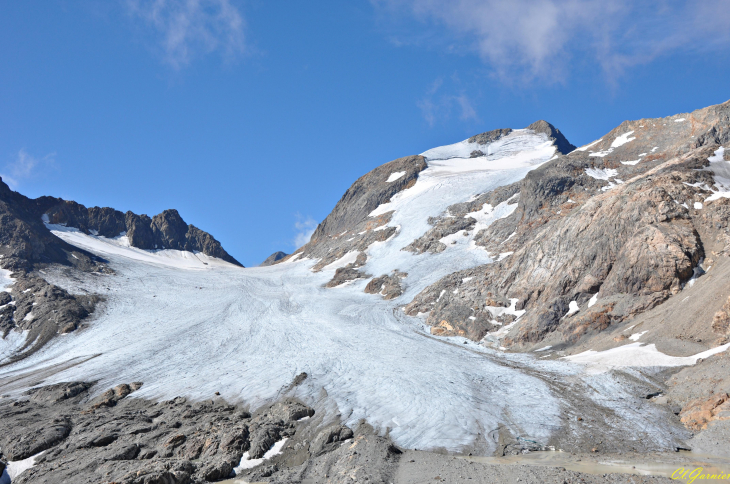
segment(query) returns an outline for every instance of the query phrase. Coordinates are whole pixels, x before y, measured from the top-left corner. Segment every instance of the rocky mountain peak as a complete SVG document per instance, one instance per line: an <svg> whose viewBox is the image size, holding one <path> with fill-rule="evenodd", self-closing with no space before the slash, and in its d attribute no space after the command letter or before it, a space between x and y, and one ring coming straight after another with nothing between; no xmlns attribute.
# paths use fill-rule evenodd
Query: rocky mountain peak
<svg viewBox="0 0 730 484"><path fill-rule="evenodd" d="M282 251L277 251L272 254L263 261L260 266L262 267L267 266L273 265L273 264L287 256L288 254Z"/></svg>
<svg viewBox="0 0 730 484"><path fill-rule="evenodd" d="M567 154L576 149L576 146L570 143L560 131L547 121L539 120L529 125L525 128L538 133L542 133L547 135L549 139L553 141L558 150L562 154Z"/></svg>

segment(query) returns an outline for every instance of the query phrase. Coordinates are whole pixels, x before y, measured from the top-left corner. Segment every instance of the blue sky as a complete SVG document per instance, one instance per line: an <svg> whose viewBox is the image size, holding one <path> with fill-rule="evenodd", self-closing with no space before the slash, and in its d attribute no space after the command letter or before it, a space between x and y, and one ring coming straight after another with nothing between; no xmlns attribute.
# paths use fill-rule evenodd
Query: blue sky
<svg viewBox="0 0 730 484"><path fill-rule="evenodd" d="M594 140L625 120L685 112L730 99L730 2L723 0L634 2L579 0L379 0L310 2L246 0L114 0L104 1L0 2L0 173L13 189L32 197L48 195L152 215L176 207L186 221L212 233L244 265L255 265L277 249L289 252L324 218L354 180L379 164L499 127L521 128L540 118L552 122L577 146Z"/></svg>

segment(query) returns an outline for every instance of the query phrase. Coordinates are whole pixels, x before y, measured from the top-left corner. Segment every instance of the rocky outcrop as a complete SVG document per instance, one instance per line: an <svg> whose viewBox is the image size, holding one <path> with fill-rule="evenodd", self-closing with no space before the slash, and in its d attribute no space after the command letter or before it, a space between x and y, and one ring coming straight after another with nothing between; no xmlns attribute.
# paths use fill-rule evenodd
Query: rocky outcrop
<svg viewBox="0 0 730 484"><path fill-rule="evenodd" d="M477 196L472 201L451 205L445 213L437 217L430 217L428 223L434 227L402 249L418 254L426 252L437 253L446 250L446 245L440 240L445 237L462 231L465 236L476 226L476 219L469 215L483 210L490 211L501 203L516 204L519 196L519 184L511 184Z"/></svg>
<svg viewBox="0 0 730 484"><path fill-rule="evenodd" d="M380 294L384 299L389 300L399 297L403 292L402 281L409 274L395 270L391 274L387 274L373 279L368 283L364 290L364 292L371 294Z"/></svg>
<svg viewBox="0 0 730 484"><path fill-rule="evenodd" d="M519 185L518 206L510 216L495 222L476 236L475 241L490 252L506 254L504 260L448 276L420 293L406 308L408 314L428 313L427 322L441 334L469 335L477 340L492 330L486 323L499 314L524 312L517 325L501 332L502 344L522 345L535 343L556 332L571 343L650 309L682 290L683 285L696 275L707 243L728 245L728 199L706 202L714 183L708 160L719 146L700 144L699 138L712 141L726 138L730 102L692 113L663 120L643 120L624 123L590 148L574 151L532 170ZM455 223L445 217L432 221L435 227L411 245L418 250L438 250L438 238L455 231L448 228ZM489 300L496 298L504 301L516 300L512 311L497 310ZM723 317L718 317L716 327L723 329ZM546 128L538 122L529 129ZM571 304L577 305L580 311L570 311Z"/></svg>
<svg viewBox="0 0 730 484"><path fill-rule="evenodd" d="M51 284L40 278L21 276L11 287L11 293L4 292L0 299L5 304L0 310L0 337L6 338L11 330L27 331L24 345L10 358L1 362L0 365L6 365L26 357L38 350L58 334L65 334L76 330L93 311L97 303L101 301L101 297L94 295L72 295L63 289Z"/></svg>
<svg viewBox="0 0 730 484"><path fill-rule="evenodd" d="M268 266L272 265L286 257L289 254L285 254L287 253L281 251L277 251L265 259L260 265L262 267Z"/></svg>
<svg viewBox="0 0 730 484"><path fill-rule="evenodd" d="M387 227L393 212L386 213L373 217L368 216L380 205L389 202L394 195L413 186L420 172L427 167L425 158L421 156L410 156L395 160L380 166L358 179L345 193L329 215L318 226L308 243L287 257L309 258L319 260L313 269L318 271L348 254L354 252L365 252L372 243L386 240L395 234L398 229L394 227ZM337 280L352 280L355 275L351 270L346 277ZM367 277L362 275L357 278Z"/></svg>
<svg viewBox="0 0 730 484"><path fill-rule="evenodd" d="M151 218L144 214L138 215L131 212L123 213L110 208L93 207L89 208L72 201L58 200L58 203L48 209L44 213L50 223L64 225L77 228L87 234L95 234L107 237L116 237L125 232L131 246L146 250L169 249L203 253L240 266L241 264L227 253L212 235L184 222L177 210L172 209L164 211Z"/></svg>
<svg viewBox="0 0 730 484"><path fill-rule="evenodd" d="M726 336L730 335L730 295L727 300L721 309L717 311L713 318L712 327L713 331L718 334L722 336Z"/></svg>
<svg viewBox="0 0 730 484"><path fill-rule="evenodd" d="M181 398L160 402L126 397L142 384L121 384L95 397L90 393L95 386L85 382L68 382L32 389L21 399L0 399L0 419L3 423L3 430L0 434L0 447L7 460L16 461L45 452L36 458L35 465L12 482L71 482L80 483L117 482L126 484L159 482L172 483L212 482L230 477L246 451L251 458L259 458L277 441L287 437L305 450L310 446L300 443L310 437L309 421L301 418L314 416L314 410L295 400L284 399L251 415L241 407L230 405L220 399L193 403ZM338 442L352 437L352 431L340 426L338 432L329 432L314 442L319 454L334 451ZM262 472L260 468L247 472Z"/></svg>
<svg viewBox="0 0 730 484"><path fill-rule="evenodd" d="M548 139L552 141L557 148L558 152L565 155L575 150L577 147L570 143L559 130L549 123L543 120L540 120L533 123L526 128L535 132L547 135Z"/></svg>
<svg viewBox="0 0 730 484"><path fill-rule="evenodd" d="M371 276L358 270L361 267L365 264L367 257L364 252L359 252L354 262L352 262L342 267L337 268L333 277L325 286L329 288L335 287L354 280L370 277Z"/></svg>
<svg viewBox="0 0 730 484"><path fill-rule="evenodd" d="M11 271L29 271L38 265L56 263L88 271L99 271L105 269L103 262L90 253L72 246L57 237L47 230L41 219L44 212L57 203L58 199L50 197L42 197L33 200L13 191L0 179L0 266Z"/></svg>
<svg viewBox="0 0 730 484"><path fill-rule="evenodd" d="M509 134L513 131L510 127L505 129L498 129L486 132L471 137L466 141L469 143L474 143L480 145L487 145L496 141Z"/></svg>
<svg viewBox="0 0 730 484"><path fill-rule="evenodd" d="M345 193L329 215L320 223L312 236L312 242L316 243L320 239L338 234L345 230L350 230L361 223L374 210L380 205L389 201L397 193L415 184L418 174L427 167L425 159L421 156L410 156L395 160L380 166L358 179ZM393 181L388 181L393 173L404 173Z"/></svg>
<svg viewBox="0 0 730 484"><path fill-rule="evenodd" d="M695 430L705 430L710 422L718 420L730 420L730 396L726 393L712 395L706 399L693 401L684 408L680 414L681 421L689 428Z"/></svg>

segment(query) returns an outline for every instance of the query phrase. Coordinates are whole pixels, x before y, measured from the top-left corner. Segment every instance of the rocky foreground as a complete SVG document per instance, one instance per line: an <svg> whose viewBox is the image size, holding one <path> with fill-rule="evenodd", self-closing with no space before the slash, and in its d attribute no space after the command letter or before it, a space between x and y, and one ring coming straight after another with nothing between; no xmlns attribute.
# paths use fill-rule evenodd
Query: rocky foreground
<svg viewBox="0 0 730 484"><path fill-rule="evenodd" d="M122 384L91 398L92 383L74 382L35 388L19 400L0 399L0 416L5 430L0 438L5 459L18 462L35 456L34 465L11 482L18 483L192 484L227 480L242 458L261 459L275 443L286 439L286 451L268 458L252 469L239 469L234 482L303 483L327 483L358 482L412 484L426 482L461 482L490 483L507 481L533 483L669 483L671 479L631 474L578 472L558 466L483 463L476 460L397 447L388 438L376 435L365 422L354 430L337 423L324 424L311 408L294 400L286 399L251 413L241 405L231 405L216 396L210 400L191 402L183 398L157 402L131 397L142 383ZM668 465L697 466L690 458L673 456L664 458ZM600 462L594 456L572 454L574 464L585 461Z"/></svg>

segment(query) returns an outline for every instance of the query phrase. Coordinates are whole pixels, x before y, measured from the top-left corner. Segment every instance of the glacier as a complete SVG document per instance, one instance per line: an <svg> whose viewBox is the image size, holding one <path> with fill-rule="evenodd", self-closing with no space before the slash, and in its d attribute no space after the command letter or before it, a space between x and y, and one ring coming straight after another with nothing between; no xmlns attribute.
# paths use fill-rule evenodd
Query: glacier
<svg viewBox="0 0 730 484"><path fill-rule="evenodd" d="M493 451L496 447L494 432L505 425L515 436L547 444L559 433L568 429L567 414L589 402L605 410L616 433L644 429L659 449L669 447L673 441L655 408L634 409L640 402L613 373L587 374L578 362L540 359L531 355L504 353L458 337L432 337L421 318L406 316L401 307L424 288L452 272L491 262L490 254L471 243L450 244L442 254L415 254L400 250L429 229L428 217L444 213L448 206L517 180L555 155L555 149L546 136L519 129L490 146L486 157L469 159L464 143L425 152L428 164L414 186L399 193L371 214L395 211L389 224L400 228L389 240L371 245L364 271L377 276L397 269L408 273L404 295L390 301L363 292L366 279L330 289L324 287L339 264L313 273L314 260L298 259L267 267L244 269L201 254L169 250L145 251L128 246L123 235L111 240L58 225L47 225L60 238L105 258L115 274L72 274L62 269L46 270L46 279L74 293L99 293L107 299L82 330L56 338L42 350L21 361L0 368L0 384L18 393L32 384L79 380L98 381L98 391L123 382L145 382L133 397L161 399L183 396L199 400L212 398L216 391L230 402L244 402L255 409L286 395L296 396L317 410L352 426L363 419L403 447L455 451L477 445ZM304 371L308 376L301 385L291 388L291 380ZM601 388L604 396L597 400L593 388ZM486 227L492 219L484 217L479 226Z"/></svg>

